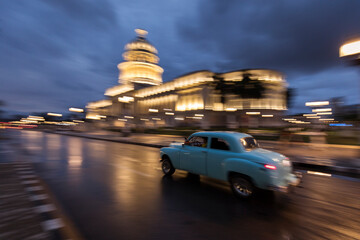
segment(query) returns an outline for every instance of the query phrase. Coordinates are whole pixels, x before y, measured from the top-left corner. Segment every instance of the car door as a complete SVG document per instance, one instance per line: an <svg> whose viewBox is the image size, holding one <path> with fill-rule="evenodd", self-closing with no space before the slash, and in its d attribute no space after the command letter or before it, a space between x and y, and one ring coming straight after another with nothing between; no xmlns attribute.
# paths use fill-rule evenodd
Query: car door
<svg viewBox="0 0 360 240"><path fill-rule="evenodd" d="M224 176L224 165L223 165L225 160L233 155L231 151L231 147L229 143L226 139L222 138L212 137L210 141L210 145L208 150L207 159L207 168L208 176L214 178L226 180L226 176Z"/></svg>
<svg viewBox="0 0 360 240"><path fill-rule="evenodd" d="M208 138L203 136L194 136L190 138L188 142L184 145L180 154L180 168L189 172L197 174L206 175L206 163L207 155L208 147L207 149L208 143Z"/></svg>

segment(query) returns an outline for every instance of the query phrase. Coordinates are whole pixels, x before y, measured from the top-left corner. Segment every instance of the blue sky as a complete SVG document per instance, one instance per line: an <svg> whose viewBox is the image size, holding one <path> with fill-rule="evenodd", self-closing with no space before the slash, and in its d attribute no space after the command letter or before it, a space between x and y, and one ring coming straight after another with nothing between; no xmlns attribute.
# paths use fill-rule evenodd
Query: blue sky
<svg viewBox="0 0 360 240"><path fill-rule="evenodd" d="M278 70L284 73L290 86L296 89L296 95L292 112L306 111L303 102L313 100L326 100L332 97L344 96L348 104L359 103L360 70L347 64L338 57L338 48L344 41L360 35L359 21L360 0L337 0L271 1L251 0L247 1L193 0L150 1L142 0L86 0L31 0L0 0L0 100L6 101L6 109L25 112L35 112L46 111L65 112L69 106L83 107L87 102L102 99L105 89L117 84L118 71L116 65L122 61L123 46L135 37L134 28L143 28L149 31L148 39L159 50L160 64L164 69L163 80L168 81L175 77L192 71L206 69L216 72L222 72L246 68L269 68Z"/></svg>

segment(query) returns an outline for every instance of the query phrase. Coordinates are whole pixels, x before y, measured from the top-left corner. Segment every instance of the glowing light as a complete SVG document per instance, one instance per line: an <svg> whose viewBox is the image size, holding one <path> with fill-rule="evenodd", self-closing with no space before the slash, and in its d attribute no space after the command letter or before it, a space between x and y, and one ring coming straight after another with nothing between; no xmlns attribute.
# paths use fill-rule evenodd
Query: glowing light
<svg viewBox="0 0 360 240"><path fill-rule="evenodd" d="M33 120L21 119L21 122L30 123L35 123L35 124L39 122L35 120Z"/></svg>
<svg viewBox="0 0 360 240"><path fill-rule="evenodd" d="M258 112L246 112L247 115L259 115L262 113Z"/></svg>
<svg viewBox="0 0 360 240"><path fill-rule="evenodd" d="M332 108L320 108L316 109L312 109L312 112L328 112L332 111Z"/></svg>
<svg viewBox="0 0 360 240"><path fill-rule="evenodd" d="M205 115L203 114L196 114L193 116L199 117L203 117Z"/></svg>
<svg viewBox="0 0 360 240"><path fill-rule="evenodd" d="M310 116L305 118L314 119L319 119L321 117L319 116Z"/></svg>
<svg viewBox="0 0 360 240"><path fill-rule="evenodd" d="M80 120L73 120L73 122L80 123L84 123L84 121Z"/></svg>
<svg viewBox="0 0 360 240"><path fill-rule="evenodd" d="M339 56L341 57L353 55L358 54L360 54L360 40L356 40L345 44L340 47Z"/></svg>
<svg viewBox="0 0 360 240"><path fill-rule="evenodd" d="M330 115L333 113L331 112L321 112L317 113L317 115Z"/></svg>
<svg viewBox="0 0 360 240"><path fill-rule="evenodd" d="M113 87L106 90L105 95L108 96L113 96L120 95L120 94L134 90L134 86L132 85L119 85L114 87Z"/></svg>
<svg viewBox="0 0 360 240"><path fill-rule="evenodd" d="M99 100L101 101L92 102L88 103L86 107L86 108L93 109L107 107L112 105L112 102L109 100Z"/></svg>
<svg viewBox="0 0 360 240"><path fill-rule="evenodd" d="M263 166L268 169L275 170L277 169L276 166L267 164Z"/></svg>
<svg viewBox="0 0 360 240"><path fill-rule="evenodd" d="M89 113L86 115L86 119L96 120L100 120L101 118L97 115L94 113Z"/></svg>
<svg viewBox="0 0 360 240"><path fill-rule="evenodd" d="M139 120L144 121L149 121L149 119L140 118L142 119Z"/></svg>
<svg viewBox="0 0 360 240"><path fill-rule="evenodd" d="M124 118L130 119L134 119L134 117L132 116L124 116Z"/></svg>
<svg viewBox="0 0 360 240"><path fill-rule="evenodd" d="M325 119L319 119L319 121L334 121L334 119L332 118L329 118Z"/></svg>
<svg viewBox="0 0 360 240"><path fill-rule="evenodd" d="M282 120L287 121L296 121L298 119L290 118L285 118Z"/></svg>
<svg viewBox="0 0 360 240"><path fill-rule="evenodd" d="M182 117L176 117L175 120L182 121L185 119Z"/></svg>
<svg viewBox="0 0 360 240"><path fill-rule="evenodd" d="M318 114L303 114L303 116L308 117L318 116L316 115Z"/></svg>
<svg viewBox="0 0 360 240"><path fill-rule="evenodd" d="M174 113L172 112L165 112L165 115L174 115Z"/></svg>
<svg viewBox="0 0 360 240"><path fill-rule="evenodd" d="M27 119L27 120L38 121L42 121L46 120L42 117L29 116Z"/></svg>
<svg viewBox="0 0 360 240"><path fill-rule="evenodd" d="M69 111L72 112L77 112L81 113L85 111L84 110L80 108L74 108L73 107L69 108Z"/></svg>
<svg viewBox="0 0 360 240"><path fill-rule="evenodd" d="M235 108L226 108L225 111L233 112L238 110Z"/></svg>
<svg viewBox="0 0 360 240"><path fill-rule="evenodd" d="M127 103L135 101L134 100L134 98L132 97L126 96L122 96L124 97L119 97L118 100L120 102Z"/></svg>
<svg viewBox="0 0 360 240"><path fill-rule="evenodd" d="M304 105L309 106L322 106L329 105L329 101L317 101L313 102L306 102L306 104Z"/></svg>
<svg viewBox="0 0 360 240"><path fill-rule="evenodd" d="M26 118L29 120L40 121L44 121L45 120L44 117L38 116L34 116L30 115Z"/></svg>
<svg viewBox="0 0 360 240"><path fill-rule="evenodd" d="M316 175L325 176L331 177L333 175L326 173L311 171L307 171L308 174Z"/></svg>
<svg viewBox="0 0 360 240"><path fill-rule="evenodd" d="M54 113L47 113L48 116L51 116L62 117L62 114Z"/></svg>
<svg viewBox="0 0 360 240"><path fill-rule="evenodd" d="M162 110L167 111L172 111L172 109L163 108L165 109Z"/></svg>
<svg viewBox="0 0 360 240"><path fill-rule="evenodd" d="M273 115L262 115L262 117L273 117Z"/></svg>
<svg viewBox="0 0 360 240"><path fill-rule="evenodd" d="M135 29L135 31L138 35L139 36L144 38L148 33L146 30L140 29Z"/></svg>
<svg viewBox="0 0 360 240"><path fill-rule="evenodd" d="M160 118L152 118L152 120L160 121L162 119Z"/></svg>
<svg viewBox="0 0 360 240"><path fill-rule="evenodd" d="M61 121L62 125L74 125L78 124L74 122L62 121L62 123Z"/></svg>
<svg viewBox="0 0 360 240"><path fill-rule="evenodd" d="M150 109L147 111L152 112L158 112L158 109Z"/></svg>
<svg viewBox="0 0 360 240"><path fill-rule="evenodd" d="M117 119L120 121L126 122L128 120L126 119Z"/></svg>

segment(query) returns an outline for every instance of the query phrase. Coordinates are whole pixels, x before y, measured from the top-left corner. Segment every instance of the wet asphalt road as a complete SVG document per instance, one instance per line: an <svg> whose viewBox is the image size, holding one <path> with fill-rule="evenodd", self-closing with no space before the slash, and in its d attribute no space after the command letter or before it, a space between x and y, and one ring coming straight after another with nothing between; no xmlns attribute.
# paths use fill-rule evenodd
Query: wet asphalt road
<svg viewBox="0 0 360 240"><path fill-rule="evenodd" d="M34 162L37 172L47 183L67 214L72 220L85 239L294 239L360 239L360 181L305 174L302 186L289 195L261 193L258 197L249 201L243 201L235 198L226 183L204 177L198 179L182 171L177 171L172 178L163 178L159 163L159 149L139 146L108 142L30 131L18 131L16 139L20 146L25 149L25 157Z"/></svg>

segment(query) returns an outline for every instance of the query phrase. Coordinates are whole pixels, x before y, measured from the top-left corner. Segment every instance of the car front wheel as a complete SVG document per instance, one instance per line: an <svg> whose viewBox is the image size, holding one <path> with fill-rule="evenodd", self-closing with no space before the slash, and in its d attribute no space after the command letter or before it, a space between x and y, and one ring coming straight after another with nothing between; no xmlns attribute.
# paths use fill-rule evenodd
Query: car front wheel
<svg viewBox="0 0 360 240"><path fill-rule="evenodd" d="M168 158L164 158L162 162L162 170L164 174L164 175L169 176L170 176L175 172L175 168L172 165L169 159Z"/></svg>
<svg viewBox="0 0 360 240"><path fill-rule="evenodd" d="M245 198L250 198L254 193L254 187L250 180L240 175L236 174L231 177L230 182L232 190L237 197L247 199Z"/></svg>

